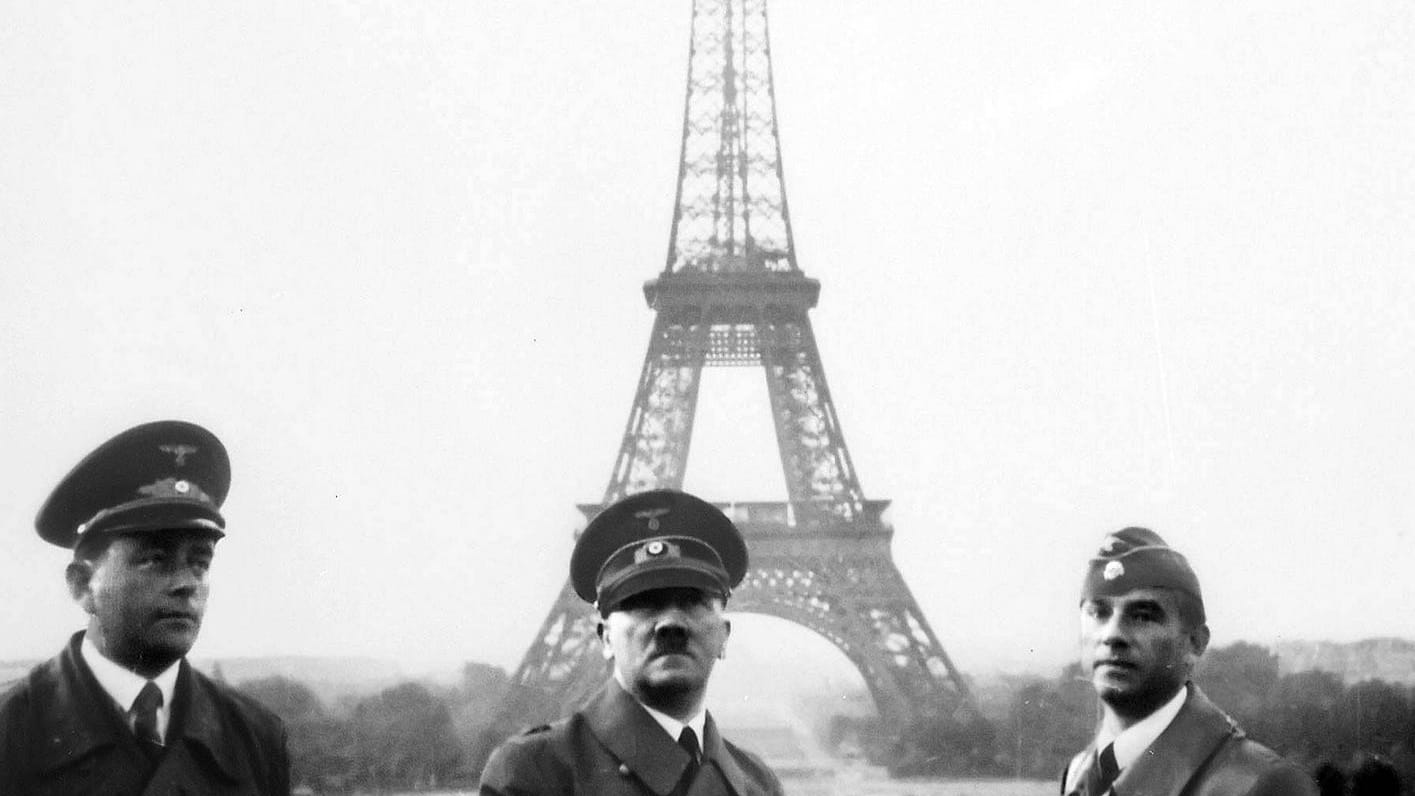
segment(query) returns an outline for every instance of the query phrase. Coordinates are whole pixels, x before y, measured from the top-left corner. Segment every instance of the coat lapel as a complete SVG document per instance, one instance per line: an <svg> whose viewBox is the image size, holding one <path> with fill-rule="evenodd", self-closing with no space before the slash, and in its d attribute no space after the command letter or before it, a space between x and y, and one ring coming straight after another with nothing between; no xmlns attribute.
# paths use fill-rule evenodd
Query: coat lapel
<svg viewBox="0 0 1415 796"><path fill-rule="evenodd" d="M659 796L667 796L678 783L689 763L689 756L638 703L616 681L610 681L591 704L582 713L593 735L640 780Z"/></svg>
<svg viewBox="0 0 1415 796"><path fill-rule="evenodd" d="M32 748L39 773L48 773L83 759L97 750L127 742L135 744L112 700L103 690L79 654L79 645L83 635L81 631L72 637L70 642L55 660L51 670L55 676L36 683L35 704L64 706L64 710L49 710L37 715L37 734Z"/></svg>
<svg viewBox="0 0 1415 796"><path fill-rule="evenodd" d="M211 686L182 659L174 696L174 719L167 743L168 750L158 771L170 762L176 764L179 748L190 747L198 759L210 763L221 775L233 782L240 781L242 768L233 756L237 744L228 738L217 707L210 693Z"/></svg>
<svg viewBox="0 0 1415 796"><path fill-rule="evenodd" d="M1120 774L1114 785L1114 792L1123 796L1164 796L1180 793L1209 758L1228 737L1238 732L1232 721L1209 701L1196 686L1189 683L1189 693L1183 706L1172 722L1140 757Z"/></svg>
<svg viewBox="0 0 1415 796"><path fill-rule="evenodd" d="M703 758L705 764L710 761L717 767L734 793L744 796L750 793L750 780L728 748L710 713L705 720L704 735ZM706 782L709 778L701 774L695 780L695 784ZM689 790L689 796L699 793L698 789L694 788Z"/></svg>
<svg viewBox="0 0 1415 796"><path fill-rule="evenodd" d="M1069 762L1067 768L1063 773L1062 790L1063 796L1075 796L1081 793L1080 786L1085 773L1090 769L1094 762L1097 753L1093 743Z"/></svg>

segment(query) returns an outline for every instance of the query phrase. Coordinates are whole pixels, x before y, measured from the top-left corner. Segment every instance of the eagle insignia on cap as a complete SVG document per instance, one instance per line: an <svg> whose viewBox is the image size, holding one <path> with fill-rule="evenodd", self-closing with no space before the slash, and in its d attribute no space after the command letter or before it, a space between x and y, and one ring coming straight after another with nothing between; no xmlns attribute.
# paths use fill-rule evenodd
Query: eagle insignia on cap
<svg viewBox="0 0 1415 796"><path fill-rule="evenodd" d="M1106 581L1115 580L1123 575L1125 571L1123 564L1119 561L1109 561L1103 569L1102 575Z"/></svg>
<svg viewBox="0 0 1415 796"><path fill-rule="evenodd" d="M188 455L196 453L199 449L196 446L184 444L168 444L159 446L159 450L174 456L176 466L180 467L185 464L185 459Z"/></svg>
<svg viewBox="0 0 1415 796"><path fill-rule="evenodd" d="M1109 553L1114 550L1116 546L1120 544L1121 540L1116 535L1110 535L1104 539L1100 549L1103 552Z"/></svg>
<svg viewBox="0 0 1415 796"><path fill-rule="evenodd" d="M660 508L643 510L634 513L635 518L647 519L647 527L649 531L658 531L660 526L659 522L659 518L669 513L671 508L665 507Z"/></svg>

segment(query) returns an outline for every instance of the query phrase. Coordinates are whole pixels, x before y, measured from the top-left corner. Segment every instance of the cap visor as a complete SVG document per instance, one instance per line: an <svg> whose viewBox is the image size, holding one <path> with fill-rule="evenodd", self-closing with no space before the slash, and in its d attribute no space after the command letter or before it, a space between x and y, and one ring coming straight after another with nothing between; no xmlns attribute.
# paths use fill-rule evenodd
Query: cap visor
<svg viewBox="0 0 1415 796"><path fill-rule="evenodd" d="M652 590L674 588L693 588L717 595L725 595L728 590L725 584L725 573L714 571L711 567L682 559L676 559L646 566L642 565L622 580L601 591L599 603L600 611L606 613L613 610L627 598Z"/></svg>

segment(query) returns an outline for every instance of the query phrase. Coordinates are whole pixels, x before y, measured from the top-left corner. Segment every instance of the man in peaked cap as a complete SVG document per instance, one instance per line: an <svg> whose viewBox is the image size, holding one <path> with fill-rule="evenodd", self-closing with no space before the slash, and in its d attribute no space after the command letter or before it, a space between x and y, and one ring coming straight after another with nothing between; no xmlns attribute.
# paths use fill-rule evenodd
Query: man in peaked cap
<svg viewBox="0 0 1415 796"><path fill-rule="evenodd" d="M225 535L225 521L220 512L230 481L230 463L221 442L205 428L178 420L144 424L117 435L81 461L56 487L37 515L36 527L43 540L73 551L65 575L72 598L87 613L88 623L55 658L39 665L0 698L0 794L104 793L113 795L172 793L289 794L289 768L282 722L262 706L196 671L184 660L199 631L209 589L207 578L216 542Z"/></svg>
<svg viewBox="0 0 1415 796"><path fill-rule="evenodd" d="M1194 666L1206 649L1210 638L1199 581L1184 556L1147 528L1128 527L1106 537L1087 569L1081 592L1081 662L1099 697L1102 715L1095 742L1071 761L1062 780L1062 793L1069 796L1130 795L1238 796L1246 793L1279 796L1317 794L1312 778L1271 750L1251 740L1189 680Z"/></svg>
<svg viewBox="0 0 1415 796"><path fill-rule="evenodd" d="M757 757L724 740L704 706L706 687L716 660L722 657L731 627L723 612L731 590L741 582L747 569L747 550L740 532L721 511L697 497L673 490L657 490L630 496L608 507L591 521L578 540L570 561L571 583L580 597L596 606L600 617L597 628L605 658L612 662L613 676L592 701L569 717L511 739L495 751L483 771L480 793L495 796L569 793L751 796L782 793L778 779Z"/></svg>

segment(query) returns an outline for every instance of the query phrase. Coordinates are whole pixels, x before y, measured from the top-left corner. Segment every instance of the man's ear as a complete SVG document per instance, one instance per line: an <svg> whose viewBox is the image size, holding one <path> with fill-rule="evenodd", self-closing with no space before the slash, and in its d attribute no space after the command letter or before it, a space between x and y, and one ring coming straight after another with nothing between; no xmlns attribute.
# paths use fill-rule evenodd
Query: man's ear
<svg viewBox="0 0 1415 796"><path fill-rule="evenodd" d="M723 642L719 650L718 659L725 659L726 645L727 641L730 637L732 628L732 624L730 619L723 619L724 635Z"/></svg>
<svg viewBox="0 0 1415 796"><path fill-rule="evenodd" d="M601 652L605 660L611 660L613 657L613 652L606 630L606 623L604 619L601 619L597 622L596 633L601 643Z"/></svg>
<svg viewBox="0 0 1415 796"><path fill-rule="evenodd" d="M1200 625L1189 633L1189 637L1191 645L1191 651L1195 661L1204 654L1210 641L1211 635L1210 630L1206 623Z"/></svg>
<svg viewBox="0 0 1415 796"><path fill-rule="evenodd" d="M73 560L66 566L65 577L71 597L90 615L95 613L95 608L91 584L94 572L94 563L86 560Z"/></svg>

